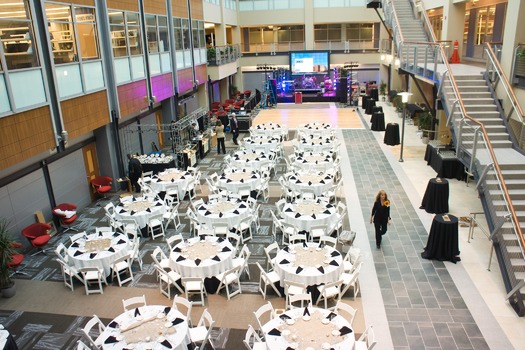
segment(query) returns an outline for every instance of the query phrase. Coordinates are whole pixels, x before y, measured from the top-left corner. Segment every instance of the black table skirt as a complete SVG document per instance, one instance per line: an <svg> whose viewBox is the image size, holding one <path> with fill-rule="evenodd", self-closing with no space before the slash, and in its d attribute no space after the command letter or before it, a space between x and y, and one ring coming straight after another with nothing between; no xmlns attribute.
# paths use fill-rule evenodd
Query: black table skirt
<svg viewBox="0 0 525 350"><path fill-rule="evenodd" d="M379 94L378 93L378 89L371 89L370 91L370 95L374 100L378 101Z"/></svg>
<svg viewBox="0 0 525 350"><path fill-rule="evenodd" d="M460 255L458 240L458 218L452 215L448 215L450 221L444 221L444 215L439 214L434 217L427 242L426 246L421 254L423 258L431 260L448 261L455 263L460 260L459 253Z"/></svg>
<svg viewBox="0 0 525 350"><path fill-rule="evenodd" d="M384 137L384 143L388 145L394 146L400 144L399 128L399 124L395 123L388 123L386 127L386 131Z"/></svg>
<svg viewBox="0 0 525 350"><path fill-rule="evenodd" d="M449 199L449 185L448 180L439 178L439 181L436 177L429 180L422 202L420 209L425 209L426 212L430 213L441 214L449 212L449 207L448 203Z"/></svg>
<svg viewBox="0 0 525 350"><path fill-rule="evenodd" d="M464 180L466 176L464 169L464 165L456 158L442 158L438 153L436 148L428 144L426 150L424 159L428 162L426 163L431 166L437 173L437 177L450 179L454 178L458 180Z"/></svg>
<svg viewBox="0 0 525 350"><path fill-rule="evenodd" d="M372 116L371 126L371 130L374 131L385 131L385 122L384 113L380 112L375 112Z"/></svg>
<svg viewBox="0 0 525 350"><path fill-rule="evenodd" d="M172 160L172 161L168 163L154 164L142 164L142 168L143 172L151 171L155 174L156 174L165 170L169 168L175 168L175 160Z"/></svg>
<svg viewBox="0 0 525 350"><path fill-rule="evenodd" d="M366 104L368 99L371 99L369 98L371 97L366 95L362 97L362 101L360 102L362 102L361 107L364 109L366 109Z"/></svg>
<svg viewBox="0 0 525 350"><path fill-rule="evenodd" d="M12 335L10 334L9 334L6 340L3 350L17 350L19 349Z"/></svg>
<svg viewBox="0 0 525 350"><path fill-rule="evenodd" d="M365 112L366 114L371 115L372 113L372 108L376 106L376 101L370 98L370 99L367 100L366 104L366 108Z"/></svg>

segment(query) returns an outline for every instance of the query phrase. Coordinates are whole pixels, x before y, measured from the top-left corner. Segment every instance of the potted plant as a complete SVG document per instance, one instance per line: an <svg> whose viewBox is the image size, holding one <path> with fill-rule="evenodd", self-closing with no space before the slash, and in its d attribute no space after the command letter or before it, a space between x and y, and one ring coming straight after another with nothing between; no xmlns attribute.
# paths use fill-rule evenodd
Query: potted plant
<svg viewBox="0 0 525 350"><path fill-rule="evenodd" d="M207 61L210 63L215 63L216 61L216 49L213 47L211 47L207 49Z"/></svg>
<svg viewBox="0 0 525 350"><path fill-rule="evenodd" d="M418 128L421 132L422 138L422 142L426 144L428 143L430 138L430 134L432 131L432 116L430 112L429 111L425 111L418 114Z"/></svg>
<svg viewBox="0 0 525 350"><path fill-rule="evenodd" d="M396 112L398 113L399 117L402 117L403 108L402 97L399 95L397 95L393 98L392 103L395 108L396 108Z"/></svg>
<svg viewBox="0 0 525 350"><path fill-rule="evenodd" d="M9 222L4 218L0 218L0 289L3 297L13 297L16 291L14 283L11 277L11 271L9 265L8 265L11 260L11 258L16 252L14 245L15 242L12 237L9 231Z"/></svg>
<svg viewBox="0 0 525 350"><path fill-rule="evenodd" d="M385 82L381 81L379 87L379 93L382 97L382 98L383 103L386 99L386 88L387 86Z"/></svg>

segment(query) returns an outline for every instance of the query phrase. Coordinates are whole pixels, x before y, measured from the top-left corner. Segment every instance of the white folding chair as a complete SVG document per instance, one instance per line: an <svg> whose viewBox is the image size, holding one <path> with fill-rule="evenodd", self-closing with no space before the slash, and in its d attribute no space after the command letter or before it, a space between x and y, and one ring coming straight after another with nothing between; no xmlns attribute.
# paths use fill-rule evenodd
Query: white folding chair
<svg viewBox="0 0 525 350"><path fill-rule="evenodd" d="M200 349L204 349L208 341L214 350L216 348L210 338L210 335L213 328L214 323L215 323L210 313L205 309L196 327L189 328L189 334L191 342L196 345L198 344Z"/></svg>
<svg viewBox="0 0 525 350"><path fill-rule="evenodd" d="M304 293L300 294L290 295L288 298L289 304L287 305L289 309L293 309L298 307L302 308L307 307L311 307L312 305L312 298L311 294L307 293ZM296 306L295 303L297 303L300 302L300 306Z"/></svg>
<svg viewBox="0 0 525 350"><path fill-rule="evenodd" d="M373 349L376 344L375 335L372 324L371 326L370 324L358 340L355 341L353 349L356 350L369 350Z"/></svg>
<svg viewBox="0 0 525 350"><path fill-rule="evenodd" d="M249 216L241 220L237 226L236 227L236 233L240 236L241 240L242 245L243 244L253 238L252 231L252 217Z"/></svg>
<svg viewBox="0 0 525 350"><path fill-rule="evenodd" d="M329 236L321 236L319 239L319 243L322 244L327 245L335 249L337 245L337 239L333 237Z"/></svg>
<svg viewBox="0 0 525 350"><path fill-rule="evenodd" d="M83 238L84 240L86 237L86 232L84 231L85 232L81 232L71 235L70 238L71 243L73 243L78 240Z"/></svg>
<svg viewBox="0 0 525 350"><path fill-rule="evenodd" d="M134 280L133 273L131 267L131 259L130 254L127 254L115 260L111 267L112 272L111 275L112 282L116 276L119 286L123 284ZM126 276L127 273L127 278Z"/></svg>
<svg viewBox="0 0 525 350"><path fill-rule="evenodd" d="M155 263L159 265L162 269L169 269L170 267L170 261L168 257L165 254L160 247L156 247L151 255L151 256Z"/></svg>
<svg viewBox="0 0 525 350"><path fill-rule="evenodd" d="M251 325L250 324L243 340L244 345L246 346L247 350L266 350L267 348L266 342L263 341Z"/></svg>
<svg viewBox="0 0 525 350"><path fill-rule="evenodd" d="M352 326L356 315L358 310L354 308L350 305L345 303L341 300L339 300L336 305L334 309L334 312L338 314L347 320L350 324ZM342 313L348 314L346 318Z"/></svg>
<svg viewBox="0 0 525 350"><path fill-rule="evenodd" d="M132 297L127 299L122 299L122 300L124 311L128 311L137 308L144 306L147 306L145 295L141 295L143 296Z"/></svg>
<svg viewBox="0 0 525 350"><path fill-rule="evenodd" d="M291 235L289 238L289 244L291 245L299 243L306 243L307 239L307 236L303 234L294 234L296 235Z"/></svg>
<svg viewBox="0 0 525 350"><path fill-rule="evenodd" d="M101 338L101 334L105 331L105 326L102 322L98 317L99 316L94 315L86 324L82 329L82 331L87 338L91 346L97 349L101 348L103 341Z"/></svg>
<svg viewBox="0 0 525 350"><path fill-rule="evenodd" d="M214 223L213 226L213 231L216 236L225 238L228 233L230 232L230 228L228 224L226 223Z"/></svg>
<svg viewBox="0 0 525 350"><path fill-rule="evenodd" d="M74 266L70 265L65 261L61 259L56 259L59 264L60 264L65 286L69 288L73 291L74 289L74 285L73 278L75 278L84 283L84 282L79 272Z"/></svg>
<svg viewBox="0 0 525 350"><path fill-rule="evenodd" d="M172 271L167 271L157 264L155 264L155 268L157 272L159 281L159 289L162 294L171 299L171 286L174 286L182 295L184 292L180 287L177 282L181 280L181 275L175 271L171 270Z"/></svg>
<svg viewBox="0 0 525 350"><path fill-rule="evenodd" d="M191 316L192 307L192 303L186 299L178 295L175 295L174 298L172 306L174 308L186 315L187 320L190 326L192 325ZM185 308L186 312L182 312L185 310L180 310Z"/></svg>
<svg viewBox="0 0 525 350"><path fill-rule="evenodd" d="M131 247L132 255L131 253L132 261L137 261L141 271L142 269L143 264L142 257L140 251L140 239L138 236L136 239L131 242Z"/></svg>
<svg viewBox="0 0 525 350"><path fill-rule="evenodd" d="M240 280L240 266L236 266L216 276L215 276L220 282L219 286L217 289L216 294L219 294L223 287L226 291L228 300L229 300L234 296L242 293L241 285ZM237 283L237 290L233 290L233 285ZM232 291L230 291L230 286L232 287Z"/></svg>
<svg viewBox="0 0 525 350"><path fill-rule="evenodd" d="M324 308L328 310L328 299L334 299L337 303L341 298L343 280L339 280L333 282L318 286L317 288L320 294L316 302L317 306L321 300L324 300Z"/></svg>
<svg viewBox="0 0 525 350"><path fill-rule="evenodd" d="M103 294L103 290L102 283L106 283L101 269L96 267L86 267L79 269L80 274L81 272L83 283L84 281L86 295L97 293ZM98 285L98 288L91 289L90 286L93 285Z"/></svg>
<svg viewBox="0 0 525 350"><path fill-rule="evenodd" d="M280 298L282 296L278 289L277 285L280 281L280 278L276 271L267 272L260 266L259 262L255 262L260 271L259 290L266 300L267 287L269 284Z"/></svg>
<svg viewBox="0 0 525 350"><path fill-rule="evenodd" d="M55 248L55 253L59 259L67 263L69 258L67 251L67 247L62 243L59 243L56 249Z"/></svg>
<svg viewBox="0 0 525 350"><path fill-rule="evenodd" d="M91 350L91 348L83 342L80 340L78 340L77 343L77 348L75 349L80 350Z"/></svg>
<svg viewBox="0 0 525 350"><path fill-rule="evenodd" d="M226 239L231 243L234 249L234 253L237 253L238 251L241 239L239 235L237 233L229 232L226 235Z"/></svg>
<svg viewBox="0 0 525 350"><path fill-rule="evenodd" d="M273 221L272 234L273 235L275 240L277 241L277 236L276 238L277 230L278 228L282 233L282 244L288 244L289 242L289 237L297 234L297 230L293 225L287 224L284 220L278 219L276 215L271 211L270 211L272 218Z"/></svg>
<svg viewBox="0 0 525 350"><path fill-rule="evenodd" d="M249 264L248 266L250 255L251 257L251 252L248 247L247 245L243 245L243 246L238 256L232 259L233 266L239 266L240 268L240 274L241 276L243 272L246 272L248 279L250 279Z"/></svg>
<svg viewBox="0 0 525 350"><path fill-rule="evenodd" d="M277 242L274 242L269 245L264 247L263 247L267 260L266 268L270 270L270 265L272 270L274 269L276 256L280 248Z"/></svg>
<svg viewBox="0 0 525 350"><path fill-rule="evenodd" d="M177 234L171 236L166 239L166 242L171 252L173 250L177 244L184 240L182 234Z"/></svg>
<svg viewBox="0 0 525 350"><path fill-rule="evenodd" d="M323 225L315 224L311 226L309 230L309 235L310 241L316 241L314 240L319 239L322 237L326 237L328 234L326 225L322 224Z"/></svg>
<svg viewBox="0 0 525 350"><path fill-rule="evenodd" d="M271 320L276 317L275 309L274 308L270 301L260 307L255 311L254 310L254 315L257 321L257 323L259 327L259 334L264 334L263 325L270 321Z"/></svg>
<svg viewBox="0 0 525 350"><path fill-rule="evenodd" d="M353 289L353 299L354 301L357 295L358 295L360 290L359 281L359 275L362 264L360 261L355 268L351 273L344 272L341 276L341 278L343 282L343 287L341 294L342 297L348 290L351 286Z"/></svg>
<svg viewBox="0 0 525 350"><path fill-rule="evenodd" d="M148 229L151 235L152 239L155 239L159 237L165 237L165 234L163 220L163 214L157 214L150 216L148 220Z"/></svg>
<svg viewBox="0 0 525 350"><path fill-rule="evenodd" d="M297 282L288 280L284 280L284 285L285 301L286 307L287 309L291 308L290 299L289 299L291 295L307 294L307 285L304 283Z"/></svg>
<svg viewBox="0 0 525 350"><path fill-rule="evenodd" d="M174 228L177 229L181 224L180 218L179 216L178 209L181 203L177 203L176 205L172 207L163 214L164 226L164 231L166 231L171 223L173 223Z"/></svg>
<svg viewBox="0 0 525 350"><path fill-rule="evenodd" d="M185 291L186 298L192 302L192 304L205 306L205 295L207 295L204 285L203 279L199 277L182 277L182 283L184 287ZM191 301L190 296L191 295L200 295L200 300L197 301Z"/></svg>

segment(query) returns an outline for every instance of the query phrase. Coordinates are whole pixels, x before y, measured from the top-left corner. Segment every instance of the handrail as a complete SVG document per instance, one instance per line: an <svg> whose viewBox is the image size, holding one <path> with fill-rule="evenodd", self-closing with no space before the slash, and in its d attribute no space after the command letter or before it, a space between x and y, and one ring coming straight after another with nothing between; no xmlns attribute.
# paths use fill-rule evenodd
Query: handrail
<svg viewBox="0 0 525 350"><path fill-rule="evenodd" d="M396 22L397 26L397 29L400 36L401 41L404 42L404 37L402 33L402 30L399 24L399 21L396 10L395 11L394 0L391 0L392 6L392 8Z"/></svg>
<svg viewBox="0 0 525 350"><path fill-rule="evenodd" d="M522 123L524 122L524 113L520 105L516 96L515 95L505 74L502 74L503 70L491 46L492 43L485 43L485 49L488 54L489 58L496 69L496 72L503 83L504 88L506 92L509 96L513 107L516 111Z"/></svg>

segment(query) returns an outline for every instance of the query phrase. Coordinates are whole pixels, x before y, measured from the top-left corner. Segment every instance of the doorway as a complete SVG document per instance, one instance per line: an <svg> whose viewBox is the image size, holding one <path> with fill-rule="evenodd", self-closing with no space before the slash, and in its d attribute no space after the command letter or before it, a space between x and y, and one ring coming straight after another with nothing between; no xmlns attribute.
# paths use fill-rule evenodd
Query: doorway
<svg viewBox="0 0 525 350"><path fill-rule="evenodd" d="M82 150L85 167L87 182L91 189L91 180L95 178L95 177L99 175L99 170L96 153L96 145L94 142L83 147ZM90 191L91 201L96 200L96 195L94 191Z"/></svg>

